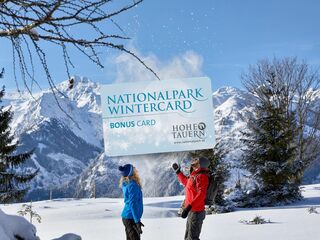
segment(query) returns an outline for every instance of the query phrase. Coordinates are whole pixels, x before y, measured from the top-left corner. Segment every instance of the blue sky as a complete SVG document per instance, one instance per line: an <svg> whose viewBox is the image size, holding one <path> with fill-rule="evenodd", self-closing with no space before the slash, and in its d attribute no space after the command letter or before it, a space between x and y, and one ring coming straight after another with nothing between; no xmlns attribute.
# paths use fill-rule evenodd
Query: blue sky
<svg viewBox="0 0 320 240"><path fill-rule="evenodd" d="M149 57L155 61L150 64L161 71L163 65L170 66L170 70L163 76L174 76L175 60L192 55L187 61L195 59L199 61L193 74L210 76L214 90L222 86L232 86L241 87L240 73L247 69L249 64L254 64L258 59L288 56L295 56L306 61L315 67L320 67L320 32L318 28L320 23L320 0L270 0L266 1L248 0L203 0L199 1L191 0L145 0L142 4L115 19L132 39L128 44L132 48L148 61ZM107 66L103 71L99 69L75 51L70 51L76 67L71 74L86 76L95 81L106 83L114 82L121 69L117 69L114 59L119 53L115 51L104 51L103 59ZM14 89L12 70L12 60L10 46L8 41L1 39L0 44L1 48L0 65L5 66L7 74L4 82L9 89ZM49 49L48 54L55 81L59 82L66 79L66 75L58 57L56 49ZM42 86L47 86L46 81L43 77L43 73L38 71L38 78ZM182 76L188 76L187 72ZM188 68L188 64L183 67Z"/></svg>

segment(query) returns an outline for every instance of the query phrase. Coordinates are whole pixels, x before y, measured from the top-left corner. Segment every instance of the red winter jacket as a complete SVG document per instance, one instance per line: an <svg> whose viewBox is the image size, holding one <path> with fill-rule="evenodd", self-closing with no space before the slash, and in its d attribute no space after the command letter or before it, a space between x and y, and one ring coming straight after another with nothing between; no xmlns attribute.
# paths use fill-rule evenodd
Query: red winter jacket
<svg viewBox="0 0 320 240"><path fill-rule="evenodd" d="M199 172L207 169L201 168L196 169L198 170L193 171L189 177L189 178L185 176L181 171L178 175L179 182L180 181L185 187L186 197L185 202L185 206L191 205L192 207L191 211L196 212L203 211L205 208L205 201L208 184L209 184L209 180L207 175L202 173L200 175Z"/></svg>

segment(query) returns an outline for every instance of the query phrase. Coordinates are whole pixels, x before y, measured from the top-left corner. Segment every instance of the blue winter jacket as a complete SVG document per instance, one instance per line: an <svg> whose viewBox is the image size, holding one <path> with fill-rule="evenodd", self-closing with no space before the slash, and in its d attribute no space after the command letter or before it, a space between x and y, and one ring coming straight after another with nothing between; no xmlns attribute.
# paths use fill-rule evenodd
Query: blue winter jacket
<svg viewBox="0 0 320 240"><path fill-rule="evenodd" d="M121 216L126 219L133 219L135 223L139 222L142 216L143 212L143 201L142 192L140 186L133 180L128 181L130 182L123 182L122 187L123 194L124 198L124 201L125 205L123 210Z"/></svg>

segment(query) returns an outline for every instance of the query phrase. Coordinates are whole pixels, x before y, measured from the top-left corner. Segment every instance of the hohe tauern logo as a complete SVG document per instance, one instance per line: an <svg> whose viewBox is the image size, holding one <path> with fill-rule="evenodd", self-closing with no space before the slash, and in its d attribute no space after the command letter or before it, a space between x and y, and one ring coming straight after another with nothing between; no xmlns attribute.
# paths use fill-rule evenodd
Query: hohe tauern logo
<svg viewBox="0 0 320 240"><path fill-rule="evenodd" d="M193 123L174 125L172 126L172 130L173 138L177 140L180 139L205 139L206 137L206 124L203 122L199 122L201 123Z"/></svg>

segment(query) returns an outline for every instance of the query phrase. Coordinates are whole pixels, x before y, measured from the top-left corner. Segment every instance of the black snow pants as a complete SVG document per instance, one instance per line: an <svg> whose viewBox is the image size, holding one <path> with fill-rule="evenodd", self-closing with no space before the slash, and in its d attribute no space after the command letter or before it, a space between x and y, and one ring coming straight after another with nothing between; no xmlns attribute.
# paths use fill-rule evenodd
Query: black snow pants
<svg viewBox="0 0 320 240"><path fill-rule="evenodd" d="M135 223L133 219L126 219L122 218L123 223L125 227L126 236L126 240L140 240L140 234L138 234L138 232L134 229Z"/></svg>
<svg viewBox="0 0 320 240"><path fill-rule="evenodd" d="M200 240L200 236L202 225L206 215L205 211L198 212L194 212L190 211L188 215L187 223L186 227L185 238L183 239L188 240Z"/></svg>

